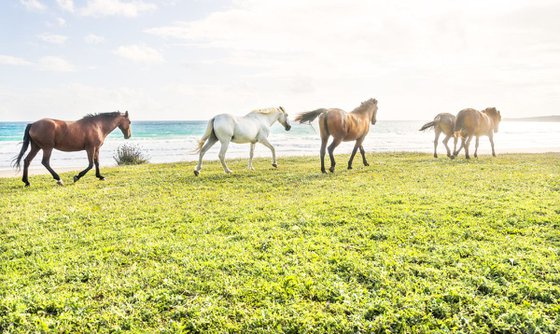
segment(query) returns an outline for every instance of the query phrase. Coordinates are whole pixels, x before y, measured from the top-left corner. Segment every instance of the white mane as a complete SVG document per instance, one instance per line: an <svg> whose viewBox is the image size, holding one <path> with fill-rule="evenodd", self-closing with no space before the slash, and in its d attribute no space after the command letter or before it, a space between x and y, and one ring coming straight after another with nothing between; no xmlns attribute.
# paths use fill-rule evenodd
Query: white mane
<svg viewBox="0 0 560 334"><path fill-rule="evenodd" d="M268 108L256 109L250 112L251 113L268 114L279 111L278 110L278 108L272 107L273 108Z"/></svg>

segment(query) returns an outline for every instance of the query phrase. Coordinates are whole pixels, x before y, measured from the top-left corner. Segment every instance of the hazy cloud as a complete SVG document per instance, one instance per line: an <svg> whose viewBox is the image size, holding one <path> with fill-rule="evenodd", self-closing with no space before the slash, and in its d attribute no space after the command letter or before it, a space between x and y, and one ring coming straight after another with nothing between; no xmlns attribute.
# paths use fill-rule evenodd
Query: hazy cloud
<svg viewBox="0 0 560 334"><path fill-rule="evenodd" d="M74 4L73 0L56 0L56 1L60 8L69 12L74 12Z"/></svg>
<svg viewBox="0 0 560 334"><path fill-rule="evenodd" d="M20 0L20 2L26 9L31 10L38 11L42 11L46 9L48 7L38 0Z"/></svg>
<svg viewBox="0 0 560 334"><path fill-rule="evenodd" d="M113 52L119 56L136 62L143 63L156 63L163 62L163 57L161 53L157 50L143 45L128 45L124 46L121 46Z"/></svg>
<svg viewBox="0 0 560 334"><path fill-rule="evenodd" d="M67 38L66 36L62 35L48 33L44 33L38 36L42 41L53 44L63 44L66 42Z"/></svg>
<svg viewBox="0 0 560 334"><path fill-rule="evenodd" d="M43 71L60 72L71 72L75 70L74 66L70 63L64 59L59 57L50 56L48 57L44 57L39 60L39 69Z"/></svg>
<svg viewBox="0 0 560 334"><path fill-rule="evenodd" d="M84 41L89 44L96 45L103 43L105 40L105 38L101 36L99 36L95 34L88 34L88 35L84 37Z"/></svg>
<svg viewBox="0 0 560 334"><path fill-rule="evenodd" d="M17 66L26 65L31 65L32 63L25 60L24 59L12 56L4 55L0 55L0 65L13 65Z"/></svg>
<svg viewBox="0 0 560 334"><path fill-rule="evenodd" d="M107 16L116 16L135 17L144 12L155 10L158 7L154 4L141 1L106 0L89 0L86 6L80 9L80 14L84 16L100 17Z"/></svg>

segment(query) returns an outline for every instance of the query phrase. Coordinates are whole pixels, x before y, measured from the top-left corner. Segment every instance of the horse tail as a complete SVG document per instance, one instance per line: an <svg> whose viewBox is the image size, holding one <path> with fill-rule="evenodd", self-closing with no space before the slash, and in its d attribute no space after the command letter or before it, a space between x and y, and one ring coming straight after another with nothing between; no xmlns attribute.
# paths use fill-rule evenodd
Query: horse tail
<svg viewBox="0 0 560 334"><path fill-rule="evenodd" d="M327 112L327 109L323 108L312 111L306 112L301 113L296 116L294 120L297 122L302 123L309 122L309 123L316 119L317 117L323 113Z"/></svg>
<svg viewBox="0 0 560 334"><path fill-rule="evenodd" d="M19 154L13 159L12 163L12 167L14 167L18 170L22 169L21 168L21 160L23 156L27 150L29 146L30 142L32 142L32 140L29 133L32 125L31 123L27 125L25 131L24 130L23 144Z"/></svg>
<svg viewBox="0 0 560 334"><path fill-rule="evenodd" d="M435 126L435 122L433 121L431 122L429 122L423 125L419 130L419 131L423 131L427 129L431 128Z"/></svg>
<svg viewBox="0 0 560 334"><path fill-rule="evenodd" d="M209 138L212 136L216 137L215 136L214 129L214 118L212 118L208 123L206 130L204 134L200 140L199 139L197 147L194 152L195 153L199 153L207 140Z"/></svg>

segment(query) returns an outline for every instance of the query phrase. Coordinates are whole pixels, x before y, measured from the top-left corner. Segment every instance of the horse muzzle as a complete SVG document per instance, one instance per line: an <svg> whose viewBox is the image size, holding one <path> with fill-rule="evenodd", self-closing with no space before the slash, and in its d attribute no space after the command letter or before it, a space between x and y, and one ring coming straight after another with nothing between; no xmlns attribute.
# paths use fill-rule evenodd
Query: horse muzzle
<svg viewBox="0 0 560 334"><path fill-rule="evenodd" d="M291 127L291 125L286 125L285 128L286 131L290 131Z"/></svg>

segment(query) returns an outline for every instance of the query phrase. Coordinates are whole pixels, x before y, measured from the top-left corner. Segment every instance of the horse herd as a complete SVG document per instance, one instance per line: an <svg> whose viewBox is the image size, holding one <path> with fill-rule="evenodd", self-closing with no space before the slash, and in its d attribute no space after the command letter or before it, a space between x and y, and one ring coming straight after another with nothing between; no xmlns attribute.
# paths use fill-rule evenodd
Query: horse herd
<svg viewBox="0 0 560 334"><path fill-rule="evenodd" d="M14 166L19 169L25 153L30 146L30 150L24 160L22 181L29 187L28 169L31 162L40 150L43 150L42 163L59 185L64 185L59 176L50 166L50 157L53 149L64 151L86 151L89 163L86 168L73 177L75 183L95 166L96 177L101 180L106 179L100 174L99 163L99 150L107 135L118 127L126 139L130 138L131 131L128 111L124 113L116 112L88 115L77 121L65 121L46 118L27 125L24 133L22 149L14 159ZM197 177L201 172L203 155L216 143L220 142L219 158L225 173L232 173L225 161L225 154L230 143L250 143L249 169L253 169L252 162L255 145L260 143L269 148L272 154L272 167L277 167L275 149L267 139L272 125L278 121L288 132L291 128L286 111L281 107L255 110L242 117L236 117L229 114L220 114L209 120L207 128L196 149L199 155L198 163L193 171ZM362 143L369 131L370 124L376 124L377 100L373 98L363 102L350 113L337 108L323 108L298 114L294 120L300 123L311 122L318 118L319 122L321 142L320 155L322 173L326 173L324 160L327 149L330 157L330 173L335 171L334 149L343 141L356 141L348 162L348 169L352 169L352 163L355 155L359 149L364 166L369 166ZM497 132L501 116L497 108L487 108L482 111L468 108L460 111L456 116L446 113L438 114L434 120L422 126L421 131L431 128L435 128L434 155L437 159L437 149L440 133L446 134L443 142L447 150L447 156L454 159L464 147L466 158L470 159L469 148L471 140L476 137L474 157L477 157L480 136L488 136L492 147L492 155L495 156L493 137L493 133ZM452 136L454 140L454 150L452 154L447 144ZM459 136L462 143L457 151L456 147ZM327 147L328 139L333 136L331 144Z"/></svg>

